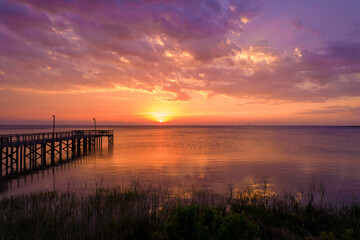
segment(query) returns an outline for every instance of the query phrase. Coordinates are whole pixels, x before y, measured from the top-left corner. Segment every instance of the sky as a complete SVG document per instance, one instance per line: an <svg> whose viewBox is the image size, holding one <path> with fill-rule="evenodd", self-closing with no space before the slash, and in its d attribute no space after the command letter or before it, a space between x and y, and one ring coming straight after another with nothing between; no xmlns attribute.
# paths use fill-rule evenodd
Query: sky
<svg viewBox="0 0 360 240"><path fill-rule="evenodd" d="M360 7L360 0L314 0L310 1L278 0L107 0L100 1L90 0L0 0L0 124L51 124L53 114L58 124L91 124L94 117L98 124L149 124L202 125L206 124L237 125L360 125Z"/></svg>

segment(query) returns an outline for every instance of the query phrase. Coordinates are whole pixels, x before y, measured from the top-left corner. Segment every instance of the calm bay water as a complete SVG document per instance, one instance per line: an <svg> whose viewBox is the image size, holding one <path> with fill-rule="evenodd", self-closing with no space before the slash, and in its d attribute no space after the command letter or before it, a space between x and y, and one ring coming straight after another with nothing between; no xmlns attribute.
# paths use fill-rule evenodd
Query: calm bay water
<svg viewBox="0 0 360 240"><path fill-rule="evenodd" d="M269 191L283 191L300 192L307 189L311 185L324 185L328 195L342 201L350 201L353 197L360 198L360 127L258 127L254 126L244 127L179 127L153 126L151 127L102 127L102 129L113 129L115 136L114 146L109 149L105 140L102 150L67 164L41 171L6 182L2 188L0 196L25 193L47 189L68 190L84 193L98 186L111 186L127 184L131 180L136 179L143 183L152 184L161 184L168 187L199 188L207 187L216 191L228 191L230 184L234 189L242 189L248 187L257 188L267 182ZM0 130L0 134L19 133L50 132L51 128L19 128L2 126ZM80 128L72 127L61 127L57 131L66 131Z"/></svg>

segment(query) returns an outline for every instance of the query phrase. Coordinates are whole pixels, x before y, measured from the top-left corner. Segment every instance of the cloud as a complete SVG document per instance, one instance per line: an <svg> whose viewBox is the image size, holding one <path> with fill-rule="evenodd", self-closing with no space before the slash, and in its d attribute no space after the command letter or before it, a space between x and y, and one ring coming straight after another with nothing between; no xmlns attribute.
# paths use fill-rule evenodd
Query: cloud
<svg viewBox="0 0 360 240"><path fill-rule="evenodd" d="M291 23L295 28L299 29L303 29L305 27L303 23L302 22L298 20L293 19L292 18Z"/></svg>
<svg viewBox="0 0 360 240"><path fill-rule="evenodd" d="M360 42L336 41L323 42L322 47L314 48L299 47L295 49L278 49L260 42L245 45L243 40L247 38L242 19L247 18L250 22L261 12L261 4L254 0L235 1L199 0L172 1L168 0L110 1L89 1L85 0L49 1L42 0L20 1L0 1L0 71L4 73L0 77L0 87L37 89L41 92L80 90L85 86L89 88L111 89L120 86L126 89L135 89L159 96L162 100L186 101L190 100L193 92L203 92L209 96L222 95L240 99L249 98L253 102L298 102L310 101L321 102L340 97L352 97L360 95ZM301 21L291 20L293 26L299 29L306 27Z"/></svg>
<svg viewBox="0 0 360 240"><path fill-rule="evenodd" d="M299 20L293 19L290 21L293 27L299 30L303 30L305 29L309 31L307 32L314 36L318 37L325 36L325 32L321 31L318 30L312 27L309 27L301 21Z"/></svg>
<svg viewBox="0 0 360 240"><path fill-rule="evenodd" d="M198 61L210 61L217 57L223 56L231 52L231 47L225 44L227 33L232 30L241 31L242 26L241 17L251 18L257 12L256 1L246 1L240 2L231 0L220 2L215 0L193 1L107 1L103 2L91 1L42 1L1 1L0 25L1 61L0 68L7 73L5 78L1 78L0 83L7 85L15 85L21 82L29 87L34 83L40 88L75 87L79 85L92 85L97 86L121 84L127 87L137 87L149 90L157 88L169 89L169 77L179 77L182 73L175 67L169 67L168 60L164 55L166 51L179 52L187 52ZM183 89L176 89L172 87L171 91L176 95L175 100L189 100L188 96ZM120 62L119 59L129 59L125 62ZM205 46L213 46L211 50ZM24 69L21 73L17 69Z"/></svg>
<svg viewBox="0 0 360 240"><path fill-rule="evenodd" d="M302 114L314 114L327 115L334 114L349 113L353 113L360 114L360 107L339 106L326 106L321 109L309 110L302 112L299 113Z"/></svg>
<svg viewBox="0 0 360 240"><path fill-rule="evenodd" d="M317 29L311 28L309 29L309 33L313 35L318 37L325 36L325 32L316 30Z"/></svg>

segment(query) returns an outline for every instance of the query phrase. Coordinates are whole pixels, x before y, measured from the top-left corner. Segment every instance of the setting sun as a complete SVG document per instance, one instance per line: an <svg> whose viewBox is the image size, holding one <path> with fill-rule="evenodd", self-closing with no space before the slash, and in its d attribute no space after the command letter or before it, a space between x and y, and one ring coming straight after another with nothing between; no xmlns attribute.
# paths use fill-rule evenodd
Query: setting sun
<svg viewBox="0 0 360 240"><path fill-rule="evenodd" d="M155 113L150 113L150 114L149 118L160 123L162 123L169 120L170 119L170 115L168 113L160 112L153 112Z"/></svg>
<svg viewBox="0 0 360 240"><path fill-rule="evenodd" d="M157 103L153 103L143 110L145 110L146 111L137 114L141 115L146 119L153 121L151 122L163 123L171 121L182 115L181 111L178 106L177 107L175 103L159 102Z"/></svg>

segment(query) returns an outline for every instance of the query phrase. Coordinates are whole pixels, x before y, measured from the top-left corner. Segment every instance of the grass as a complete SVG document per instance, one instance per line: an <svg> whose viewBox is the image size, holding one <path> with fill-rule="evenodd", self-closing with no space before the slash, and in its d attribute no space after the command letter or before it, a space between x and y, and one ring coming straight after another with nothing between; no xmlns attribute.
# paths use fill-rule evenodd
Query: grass
<svg viewBox="0 0 360 240"><path fill-rule="evenodd" d="M0 202L0 239L320 239L324 240L343 239L360 239L360 206L359 202L339 206L324 200L324 193L315 201L314 193L310 191L304 198L300 199L296 196L286 193L279 195L268 195L265 191L261 192L249 189L244 191L236 191L230 189L231 194L217 194L206 189L192 191L191 194L181 195L161 186L145 186L135 181L129 185L113 188L98 188L88 195L80 196L70 192L47 191L18 196L4 197Z"/></svg>

